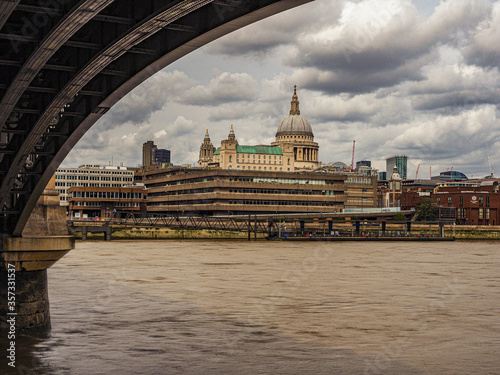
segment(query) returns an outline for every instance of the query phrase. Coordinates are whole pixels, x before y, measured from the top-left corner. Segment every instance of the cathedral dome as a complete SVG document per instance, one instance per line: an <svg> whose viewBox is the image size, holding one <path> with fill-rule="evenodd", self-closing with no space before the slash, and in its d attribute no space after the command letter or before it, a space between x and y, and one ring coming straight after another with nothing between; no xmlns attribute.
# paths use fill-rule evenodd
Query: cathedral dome
<svg viewBox="0 0 500 375"><path fill-rule="evenodd" d="M312 128L308 120L301 115L295 114L293 115L289 115L282 120L279 126L277 131L276 136L280 135L289 134L303 134L313 136Z"/></svg>
<svg viewBox="0 0 500 375"><path fill-rule="evenodd" d="M298 97L296 93L296 85L294 88L294 94L292 98L290 114L283 119L280 124L277 131L276 136L285 135L305 135L313 137L312 127L307 119L300 114Z"/></svg>

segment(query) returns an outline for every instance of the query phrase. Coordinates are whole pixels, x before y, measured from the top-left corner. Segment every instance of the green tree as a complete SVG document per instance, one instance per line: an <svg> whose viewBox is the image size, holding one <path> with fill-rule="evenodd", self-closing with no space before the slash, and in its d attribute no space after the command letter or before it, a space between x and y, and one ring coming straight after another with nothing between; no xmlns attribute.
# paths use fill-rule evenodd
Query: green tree
<svg viewBox="0 0 500 375"><path fill-rule="evenodd" d="M418 215L418 220L422 221L426 221L435 220L437 217L436 213L436 209L432 204L432 202L430 198L422 198L420 204L416 207L416 211Z"/></svg>
<svg viewBox="0 0 500 375"><path fill-rule="evenodd" d="M406 221L406 216L402 213L398 213L391 219L394 221Z"/></svg>

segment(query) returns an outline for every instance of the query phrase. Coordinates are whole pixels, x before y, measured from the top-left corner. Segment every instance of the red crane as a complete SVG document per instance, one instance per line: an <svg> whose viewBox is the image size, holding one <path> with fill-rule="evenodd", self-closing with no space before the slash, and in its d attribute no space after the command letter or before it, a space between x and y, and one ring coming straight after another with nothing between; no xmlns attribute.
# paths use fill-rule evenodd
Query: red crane
<svg viewBox="0 0 500 375"><path fill-rule="evenodd" d="M352 162L351 163L351 172L355 171L354 170L354 165L355 149L355 139L353 142Z"/></svg>
<svg viewBox="0 0 500 375"><path fill-rule="evenodd" d="M418 166L419 167L417 167L415 180L419 179L418 178L419 169L420 167L420 162Z"/></svg>

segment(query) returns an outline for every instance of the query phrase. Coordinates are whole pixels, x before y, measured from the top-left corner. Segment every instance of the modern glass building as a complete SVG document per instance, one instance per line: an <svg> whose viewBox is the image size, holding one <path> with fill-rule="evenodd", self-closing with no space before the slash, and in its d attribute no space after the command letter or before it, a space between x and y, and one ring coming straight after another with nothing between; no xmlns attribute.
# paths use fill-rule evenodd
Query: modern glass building
<svg viewBox="0 0 500 375"><path fill-rule="evenodd" d="M387 177L391 177L394 166L396 166L399 174L403 179L407 179L407 172L408 156L404 155L396 155L386 159L386 167Z"/></svg>
<svg viewBox="0 0 500 375"><path fill-rule="evenodd" d="M434 176L433 175L432 180L451 181L463 181L468 180L468 178L464 173L457 171L444 171L446 172L441 172L439 176Z"/></svg>
<svg viewBox="0 0 500 375"><path fill-rule="evenodd" d="M171 151L166 149L157 149L153 151L154 155L154 163L156 164L160 164L171 163Z"/></svg>

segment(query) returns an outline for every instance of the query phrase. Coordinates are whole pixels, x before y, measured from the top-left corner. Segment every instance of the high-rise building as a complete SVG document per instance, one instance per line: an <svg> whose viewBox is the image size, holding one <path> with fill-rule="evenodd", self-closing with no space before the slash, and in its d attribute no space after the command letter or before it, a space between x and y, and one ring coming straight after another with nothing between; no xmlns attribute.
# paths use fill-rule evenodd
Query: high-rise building
<svg viewBox="0 0 500 375"><path fill-rule="evenodd" d="M408 156L404 155L396 155L386 159L386 169L387 175L392 174L395 165L397 167L397 171L398 173L403 179L407 179L407 172Z"/></svg>
<svg viewBox="0 0 500 375"><path fill-rule="evenodd" d="M157 149L153 151L154 157L154 164L162 164L171 163L171 151L166 149Z"/></svg>
<svg viewBox="0 0 500 375"><path fill-rule="evenodd" d="M363 166L366 167L372 168L371 167L371 161L365 160L361 160L363 161L357 161L356 164L356 169L358 169Z"/></svg>
<svg viewBox="0 0 500 375"><path fill-rule="evenodd" d="M154 152L157 148L153 141L148 141L143 144L143 153L142 162L143 166L147 166L150 165L155 164L154 157Z"/></svg>

